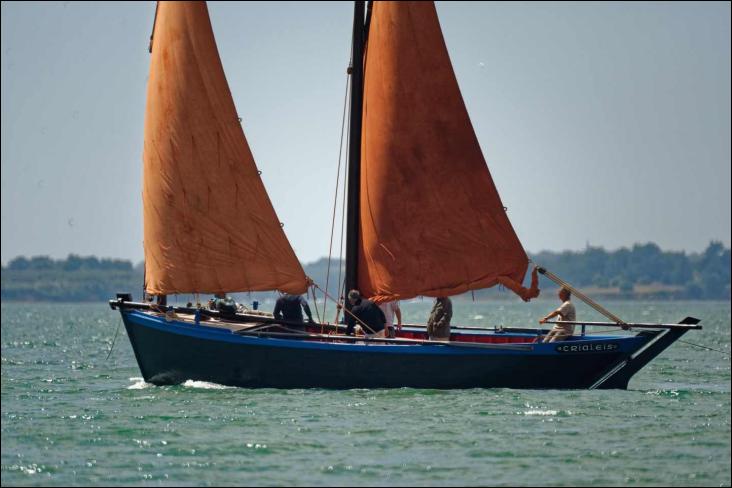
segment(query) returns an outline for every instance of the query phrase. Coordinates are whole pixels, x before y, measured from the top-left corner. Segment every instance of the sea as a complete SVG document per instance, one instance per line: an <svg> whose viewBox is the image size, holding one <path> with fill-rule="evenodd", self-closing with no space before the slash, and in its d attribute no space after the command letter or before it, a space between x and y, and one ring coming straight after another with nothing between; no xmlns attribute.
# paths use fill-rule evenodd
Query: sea
<svg viewBox="0 0 732 488"><path fill-rule="evenodd" d="M675 322L689 315L702 319L702 331L691 331L632 378L628 390L592 391L477 389L444 391L428 389L281 390L232 388L196 381L161 387L144 383L120 318L107 304L65 304L1 303L2 318L2 485L70 485L201 486L250 485L398 486L403 485L473 486L477 485L586 486L730 486L730 302L685 301L681 302L611 302L604 305L626 321ZM531 325L559 304L546 299L530 302L455 300L453 323L476 326ZM423 322L430 313L430 299L401 303L406 322ZM601 319L578 303L579 319Z"/></svg>

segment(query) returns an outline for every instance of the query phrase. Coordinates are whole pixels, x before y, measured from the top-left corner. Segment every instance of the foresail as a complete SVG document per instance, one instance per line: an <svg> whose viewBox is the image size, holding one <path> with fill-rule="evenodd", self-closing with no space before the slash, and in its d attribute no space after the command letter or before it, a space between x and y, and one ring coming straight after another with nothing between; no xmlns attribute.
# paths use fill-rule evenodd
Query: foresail
<svg viewBox="0 0 732 488"><path fill-rule="evenodd" d="M143 162L144 169L143 184L145 270L145 289L150 294L209 293L233 291L278 290L299 294L306 292L306 276L283 231L265 189L243 132L222 67L205 2L159 2L151 46L151 65L148 85Z"/></svg>
<svg viewBox="0 0 732 488"><path fill-rule="evenodd" d="M502 283L527 300L538 294L535 284L530 291L521 286L529 261L511 225L490 174L464 104L442 35L434 4L430 2L374 2L365 60L364 105L361 166L360 232L358 281L361 292L380 301L409 298L420 295L447 296Z"/></svg>

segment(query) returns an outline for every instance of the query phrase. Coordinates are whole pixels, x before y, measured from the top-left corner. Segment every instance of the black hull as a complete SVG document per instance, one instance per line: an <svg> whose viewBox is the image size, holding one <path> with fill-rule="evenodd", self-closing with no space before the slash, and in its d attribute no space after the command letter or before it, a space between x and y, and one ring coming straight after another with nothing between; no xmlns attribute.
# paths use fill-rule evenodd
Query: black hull
<svg viewBox="0 0 732 488"><path fill-rule="evenodd" d="M652 343L659 343L658 332L642 333L637 336L584 342L600 345L615 344L611 352L559 353L556 346L536 344L529 350L519 351L510 348L489 350L465 347L411 345L407 346L338 344L254 337L243 337L228 333L205 331L206 327L181 326L178 322L167 323L161 318L142 313L122 312L126 328L144 379L153 384L177 384L191 379L232 386L255 388L326 388L331 389L408 387L445 389L478 388L562 389L625 388L631 376L649 360L631 361L633 353ZM656 354L673 342L676 338L659 347Z"/></svg>

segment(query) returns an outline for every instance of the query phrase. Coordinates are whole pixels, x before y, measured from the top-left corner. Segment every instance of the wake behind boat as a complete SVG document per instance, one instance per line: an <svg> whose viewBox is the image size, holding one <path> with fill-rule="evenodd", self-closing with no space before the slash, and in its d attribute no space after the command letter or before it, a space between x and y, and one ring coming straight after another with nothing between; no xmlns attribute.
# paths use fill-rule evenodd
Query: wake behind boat
<svg viewBox="0 0 732 488"><path fill-rule="evenodd" d="M121 294L109 304L120 311L144 379L159 385L194 380L243 387L305 388L365 388L398 387L439 388L626 388L632 376L688 330L701 328L691 316L677 324L582 323L582 333L551 344L537 340L549 331L523 327L481 330L454 326L448 342L429 341L424 325L405 326L394 338L348 336L340 324L296 324L247 313L222 313L200 307L169 307L167 294L274 290L303 295L310 284L279 223L240 125L216 47L206 5L201 2L159 2L149 49L152 53L145 127L144 170L145 294L157 297L157 304L132 301L130 294ZM342 290L356 289L380 302L422 296L443 297L501 284L527 301L539 294L536 274L529 288L522 286L529 262L492 181L457 85L432 2L372 2L366 15L363 2L356 1L354 18L349 137L346 272ZM584 325L644 329L634 335L586 335Z"/></svg>

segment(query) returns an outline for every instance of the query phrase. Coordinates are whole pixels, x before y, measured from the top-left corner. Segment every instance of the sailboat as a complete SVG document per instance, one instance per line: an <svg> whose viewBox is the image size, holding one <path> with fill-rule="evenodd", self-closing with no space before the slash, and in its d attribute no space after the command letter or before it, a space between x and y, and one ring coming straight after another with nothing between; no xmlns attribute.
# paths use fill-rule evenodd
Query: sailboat
<svg viewBox="0 0 732 488"><path fill-rule="evenodd" d="M701 328L698 319L688 317L678 324L601 323L638 331L633 335L590 335L584 330L599 323L582 323L582 333L555 344L536 340L548 331L529 327L481 329L453 325L450 342L429 341L424 326L406 326L392 339L348 335L338 323L296 324L244 312L226 314L193 304L183 307L167 305L166 295L271 290L303 295L310 284L276 216L244 134L223 71L206 6L204 2L159 2L150 43L151 61L145 124L143 201L144 206L145 294L158 297L157 303L133 301L130 293L120 293L109 305L120 312L144 380L154 384L174 384L193 379L241 387L307 388L463 388L486 387L586 389L627 388L630 377L689 330ZM535 272L530 287L522 286L530 262L508 218L478 144L450 62L433 2L371 2L355 1L352 47L345 290L356 289L377 301L453 295L501 284L527 301L539 294Z"/></svg>

